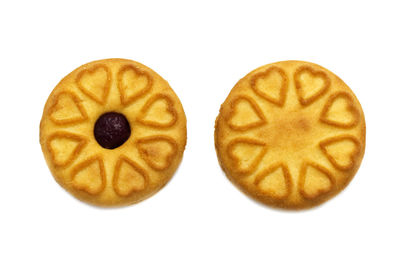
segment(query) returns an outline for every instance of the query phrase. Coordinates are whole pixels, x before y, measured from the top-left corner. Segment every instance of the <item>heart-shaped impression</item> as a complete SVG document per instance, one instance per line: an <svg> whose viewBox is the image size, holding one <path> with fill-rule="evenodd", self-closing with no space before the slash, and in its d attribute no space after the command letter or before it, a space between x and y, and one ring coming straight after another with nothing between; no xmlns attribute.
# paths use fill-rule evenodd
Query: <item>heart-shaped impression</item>
<svg viewBox="0 0 400 266"><path fill-rule="evenodd" d="M53 162L55 166L65 167L72 163L77 157L85 145L86 145L87 141L85 137L67 132L57 132L48 137L46 145L50 153Z"/></svg>
<svg viewBox="0 0 400 266"><path fill-rule="evenodd" d="M361 147L359 141L353 136L349 135L340 136L331 138L325 140L320 143L320 147L323 152L327 157L334 167L340 170L344 171L352 169L355 165L356 157L361 153Z"/></svg>
<svg viewBox="0 0 400 266"><path fill-rule="evenodd" d="M273 66L264 71L256 74L252 77L250 83L251 87L256 94L268 101L274 104L279 106L283 106L285 102L288 86L288 80L286 75L284 71L280 68Z"/></svg>
<svg viewBox="0 0 400 266"><path fill-rule="evenodd" d="M126 197L130 195L135 192L138 192L143 190L147 187L148 183L148 177L145 171L138 165L135 162L124 156L120 156L116 165L114 174L113 179L113 186L114 190L118 195Z"/></svg>
<svg viewBox="0 0 400 266"><path fill-rule="evenodd" d="M230 112L227 116L228 125L233 129L243 131L260 126L266 123L265 117L262 111L255 101L249 97L243 95L233 100L231 104L231 108Z"/></svg>
<svg viewBox="0 0 400 266"><path fill-rule="evenodd" d="M249 138L242 137L232 140L227 146L227 153L229 157L233 163L233 170L239 174L246 175L252 173L260 163L266 152L266 145L264 142Z"/></svg>
<svg viewBox="0 0 400 266"><path fill-rule="evenodd" d="M98 103L103 105L106 101L109 93L111 81L111 75L110 71L107 66L101 65L97 65L91 68L85 69L78 73L76 80L79 89L86 95Z"/></svg>
<svg viewBox="0 0 400 266"><path fill-rule="evenodd" d="M342 128L351 128L355 126L359 123L360 118L360 114L354 103L351 95L346 92L339 92L332 95L328 100L321 113L320 120L325 123L330 125Z"/></svg>
<svg viewBox="0 0 400 266"><path fill-rule="evenodd" d="M178 146L175 140L170 137L161 135L159 136L153 136L142 138L137 140L138 148L141 158L152 168L158 171L166 170L171 164L178 150Z"/></svg>
<svg viewBox="0 0 400 266"><path fill-rule="evenodd" d="M87 192L89 194L95 195L98 194L104 190L106 181L104 165L102 158L99 156L95 156L84 161L77 165L72 171L72 185L75 189Z"/></svg>
<svg viewBox="0 0 400 266"><path fill-rule="evenodd" d="M164 128L173 126L177 120L177 113L174 107L174 103L170 97L164 94L156 94L148 100L141 110L141 111L137 119L137 121L147 126Z"/></svg>
<svg viewBox="0 0 400 266"><path fill-rule="evenodd" d="M127 65L122 67L118 74L118 88L120 93L121 103L124 105L128 105L132 103L136 99L140 97L149 91L152 87L153 81L150 75L146 72L132 65Z"/></svg>
<svg viewBox="0 0 400 266"><path fill-rule="evenodd" d="M315 163L308 162L310 163L304 163L302 167L300 172L299 183L299 189L300 193L304 198L312 200L322 196L330 192L334 187L335 181L331 173L327 169L322 166Z"/></svg>
<svg viewBox="0 0 400 266"><path fill-rule="evenodd" d="M290 195L291 191L292 183L290 174L287 166L283 164L277 164L279 165L272 166L265 170L256 177L254 183L262 194L274 199L278 200L282 200L286 198Z"/></svg>
<svg viewBox="0 0 400 266"><path fill-rule="evenodd" d="M79 98L73 94L69 92L62 92L56 96L54 104L50 108L50 118L55 124L59 125L63 125L83 122L88 118L87 114L85 110L81 104Z"/></svg>
<svg viewBox="0 0 400 266"><path fill-rule="evenodd" d="M316 70L310 67L306 66L302 66L295 71L294 78L298 99L303 106L309 105L318 99L327 92L330 86L331 81L325 72Z"/></svg>

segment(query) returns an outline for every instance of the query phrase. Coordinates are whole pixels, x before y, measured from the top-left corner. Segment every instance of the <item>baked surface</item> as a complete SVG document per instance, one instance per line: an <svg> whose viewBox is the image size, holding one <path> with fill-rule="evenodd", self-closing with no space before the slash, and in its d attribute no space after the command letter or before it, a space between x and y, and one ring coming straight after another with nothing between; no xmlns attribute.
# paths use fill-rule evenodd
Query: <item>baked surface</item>
<svg viewBox="0 0 400 266"><path fill-rule="evenodd" d="M347 186L356 173L361 163L365 149L366 127L362 107L351 89L338 77L328 70L316 64L298 61L284 61L263 66L249 73L236 84L221 107L215 126L215 146L220 164L229 179L242 191L258 201L270 206L288 209L305 209L321 204L336 195Z"/></svg>
<svg viewBox="0 0 400 266"><path fill-rule="evenodd" d="M71 72L54 88L45 105L40 126L40 141L44 155L50 170L57 182L68 191L80 200L96 205L105 206L115 206L128 205L144 200L158 191L170 180L181 161L186 143L186 117L182 106L178 98L167 82L151 69L137 62L123 59L106 59L88 63ZM132 134L125 143L114 149L106 149L100 146L94 136L94 126L98 118L106 112L117 112L123 114L129 122Z"/></svg>

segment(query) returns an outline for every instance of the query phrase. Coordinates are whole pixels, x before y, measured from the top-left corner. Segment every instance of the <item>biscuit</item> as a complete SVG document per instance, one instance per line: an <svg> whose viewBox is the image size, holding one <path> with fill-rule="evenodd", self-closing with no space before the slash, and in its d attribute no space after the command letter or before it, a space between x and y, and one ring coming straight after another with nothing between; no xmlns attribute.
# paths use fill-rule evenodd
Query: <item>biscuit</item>
<svg viewBox="0 0 400 266"><path fill-rule="evenodd" d="M78 199L98 206L119 206L133 204L148 198L159 190L170 180L181 161L186 143L186 117L182 106L178 98L167 82L151 69L137 62L123 59L106 59L88 63L71 72L54 88L45 105L40 125L40 141L43 153L51 173L59 184Z"/></svg>
<svg viewBox="0 0 400 266"><path fill-rule="evenodd" d="M366 127L362 108L353 92L343 81L327 69L312 63L297 61L284 61L263 66L249 73L236 84L221 107L215 125L215 147L220 164L227 177L243 192L261 203L274 207L288 209L304 209L316 206L335 196L349 184L360 166L365 150Z"/></svg>

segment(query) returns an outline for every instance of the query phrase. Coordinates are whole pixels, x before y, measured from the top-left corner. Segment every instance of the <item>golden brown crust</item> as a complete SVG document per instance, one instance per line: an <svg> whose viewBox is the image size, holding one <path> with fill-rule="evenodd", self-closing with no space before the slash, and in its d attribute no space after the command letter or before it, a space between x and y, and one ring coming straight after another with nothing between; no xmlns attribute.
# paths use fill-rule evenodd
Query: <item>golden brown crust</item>
<svg viewBox="0 0 400 266"><path fill-rule="evenodd" d="M342 136L338 136L327 139L320 142L320 147L321 149L330 161L334 167L335 167L340 170L345 171L350 170L356 165L357 161L357 157L360 155L361 151L361 145L359 140L355 137L351 135L340 135ZM330 145L336 142L339 142L344 140L348 140L354 143L354 150L350 155L349 153L350 161L346 164L342 164L338 162L334 155L330 154L327 148Z"/></svg>
<svg viewBox="0 0 400 266"><path fill-rule="evenodd" d="M231 110L227 116L226 116L228 124L231 129L236 130L245 131L255 127L257 127L266 123L266 119L262 111L255 101L251 98L244 95L240 95L233 100L232 99L231 106ZM257 121L250 123L245 124L247 125L236 125L231 121L235 114L235 111L238 104L238 103L242 101L245 101L249 103L257 115L259 119Z"/></svg>
<svg viewBox="0 0 400 266"><path fill-rule="evenodd" d="M65 125L79 123L84 121L88 118L85 110L81 103L81 100L76 96L72 93L67 91L65 91L56 96L55 95L55 100L53 105L51 106L49 110L50 118L53 122L54 123L58 125ZM58 105L61 98L69 98L69 100L73 102L78 109L79 113L75 113L70 117L65 118L56 116L58 111L63 107Z"/></svg>
<svg viewBox="0 0 400 266"><path fill-rule="evenodd" d="M87 143L88 141L87 139L79 135L68 133L70 132L58 131L49 136L46 143L46 147L48 150L50 154L52 160L55 166L60 167L65 167L72 163L73 159L77 156L78 156L81 151ZM52 142L57 140L58 139L68 139L74 142L75 142L79 143L77 145L72 151L66 159L62 161L59 161L56 156L57 151L54 150L52 146Z"/></svg>
<svg viewBox="0 0 400 266"><path fill-rule="evenodd" d="M164 170L170 167L173 161L173 159L178 151L178 145L176 141L172 138L167 136L157 135L158 136L153 136L141 138L137 140L137 145L141 158L146 161L149 166L155 170L160 171ZM167 151L162 151L162 148L158 147L150 147L146 148L144 145L153 143L153 144L157 145L157 142L162 142L166 143L171 148L167 155L161 156L161 153ZM163 159L162 165L157 164L155 158L165 157Z"/></svg>
<svg viewBox="0 0 400 266"><path fill-rule="evenodd" d="M302 66L297 69L294 75L294 80L298 96L298 99L301 104L306 106L312 103L328 91L331 81L327 74L325 72L317 70L308 66ZM300 80L300 76L306 72L315 77L319 77L324 80L323 81L324 84L314 92L311 96L305 97L304 93L304 89L302 84Z"/></svg>
<svg viewBox="0 0 400 266"><path fill-rule="evenodd" d="M92 67L90 67L83 69L77 74L76 79L76 83L81 91L93 100L103 105L106 101L110 90L111 76L109 68L106 65L98 63ZM106 76L102 84L90 84L93 86L87 86L83 84L83 78L93 79L90 77L94 75L99 72L104 72Z"/></svg>
<svg viewBox="0 0 400 266"><path fill-rule="evenodd" d="M72 187L78 190L83 191L91 195L95 195L100 193L104 190L106 181L104 165L104 162L101 155L96 155L92 157L83 161L77 165L72 169L71 175ZM90 176L90 179L99 179L101 183L93 188L92 183L86 182L81 184L76 181L78 175L88 168L93 164L97 164L98 170L98 174L93 172L93 176Z"/></svg>
<svg viewBox="0 0 400 266"><path fill-rule="evenodd" d="M121 155L116 165L114 174L113 179L113 186L114 190L119 196L126 197L132 194L132 193L140 191L144 189L148 186L149 180L149 176L148 178L147 172L134 162L127 157L123 155ZM121 168L123 163L125 163L129 165L133 170L139 174L139 175L144 181L143 187L138 188L132 187L128 188L128 191L125 192L120 188L124 185L120 183L121 175Z"/></svg>
<svg viewBox="0 0 400 266"><path fill-rule="evenodd" d="M328 70L315 64L301 61L284 61L263 66L253 71L240 80L231 91L222 106L215 123L215 147L220 164L229 179L242 191L254 199L269 206L286 209L304 209L316 206L332 198L345 188L357 172L365 152L365 120L361 105L352 91L342 80ZM238 99L245 99L239 109ZM237 143L245 143L238 148Z"/></svg>
<svg viewBox="0 0 400 266"><path fill-rule="evenodd" d="M252 77L250 82L251 86L255 93L262 97L266 100L278 105L279 106L283 106L285 102L288 86L288 79L286 73L280 68L275 66L271 66L271 67L266 69L265 71L257 73ZM273 72L277 72L278 74L281 78L282 79L279 85L278 84L279 96L277 97L272 97L261 90L260 89L257 84L257 81L261 79L268 79L268 78Z"/></svg>
<svg viewBox="0 0 400 266"><path fill-rule="evenodd" d="M127 105L131 103L136 99L140 97L149 92L153 84L153 78L146 72L138 68L133 65L124 65L126 66L122 67L118 73L118 90L119 88L121 102L123 105ZM129 96L128 94L127 96L127 92L129 89L129 85L137 87L135 83L131 84L125 84L124 79L125 75L130 72L129 71L135 72L136 76L141 76L145 78L147 82L141 86L139 86L139 89L136 88L137 91L133 94Z"/></svg>
<svg viewBox="0 0 400 266"><path fill-rule="evenodd" d="M46 103L40 125L40 141L46 161L56 181L69 192L81 200L96 205L109 207L127 205L142 201L160 190L170 179L181 162L186 143L186 118L181 103L167 82L151 69L137 62L124 59L106 59L88 63L71 72L53 90ZM131 127L131 137L121 146L112 150L102 148L95 139L93 132L95 122L100 115L113 111L126 115ZM156 146L160 143L169 149L167 154Z"/></svg>
<svg viewBox="0 0 400 266"><path fill-rule="evenodd" d="M321 115L320 120L325 123L333 126L345 128L350 128L355 126L359 123L360 115L359 111L357 107L352 100L352 98L350 94L346 92L339 92L334 94L328 99L328 100L322 111ZM349 111L352 115L352 119L353 120L344 122L338 121L331 119L328 117L328 113L337 99L342 98L346 100L347 106L347 111Z"/></svg>
<svg viewBox="0 0 400 266"><path fill-rule="evenodd" d="M176 123L177 119L177 114L175 109L173 106L173 102L168 95L158 94L156 94L147 101L141 110L141 111L137 119L137 121L141 123L150 127L162 128L166 128L171 127ZM161 122L154 120L147 120L144 118L146 114L149 111L155 102L164 100L167 104L165 111L169 113L172 116L169 120Z"/></svg>

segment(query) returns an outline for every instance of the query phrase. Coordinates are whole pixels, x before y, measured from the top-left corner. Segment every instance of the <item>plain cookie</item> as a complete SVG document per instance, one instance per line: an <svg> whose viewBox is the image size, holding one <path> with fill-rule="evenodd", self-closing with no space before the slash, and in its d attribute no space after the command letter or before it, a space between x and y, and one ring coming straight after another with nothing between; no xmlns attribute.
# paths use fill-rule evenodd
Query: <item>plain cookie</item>
<svg viewBox="0 0 400 266"><path fill-rule="evenodd" d="M366 127L362 108L352 90L339 78L327 69L312 63L297 61L284 61L263 66L253 71L239 81L231 91L221 108L215 124L215 146L220 164L229 179L243 192L258 201L270 206L288 209L301 209L308 208L321 204L336 195L346 187L352 179L360 166L365 150Z"/></svg>

